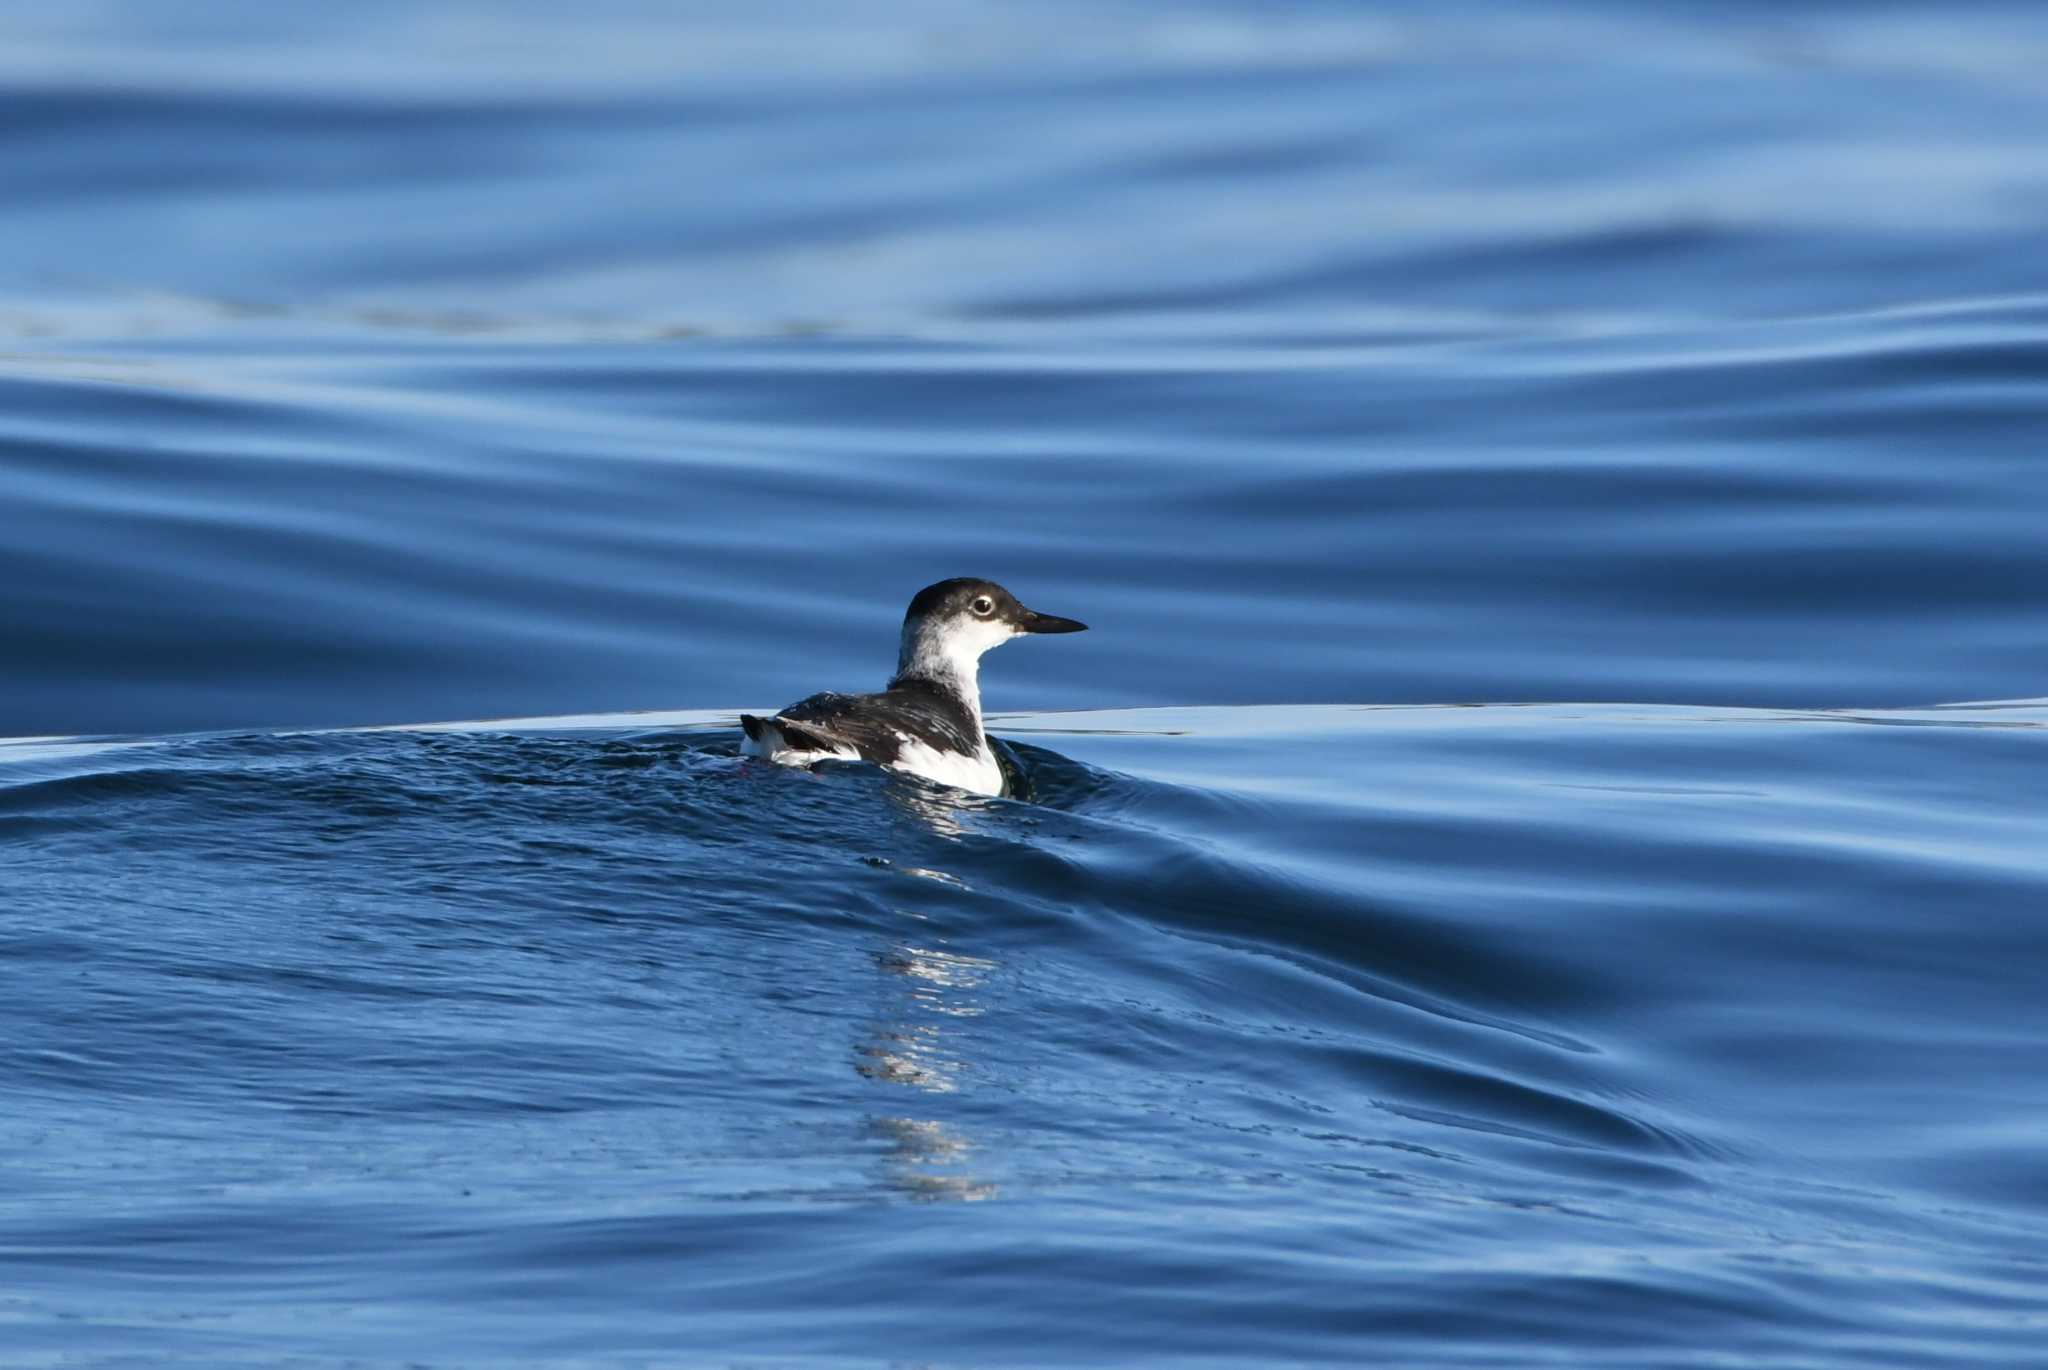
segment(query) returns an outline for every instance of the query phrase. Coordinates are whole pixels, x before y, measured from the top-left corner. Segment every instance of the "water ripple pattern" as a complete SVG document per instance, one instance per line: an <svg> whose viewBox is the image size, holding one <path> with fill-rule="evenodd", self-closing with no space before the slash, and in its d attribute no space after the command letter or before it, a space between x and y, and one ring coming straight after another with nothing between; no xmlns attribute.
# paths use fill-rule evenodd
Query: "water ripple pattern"
<svg viewBox="0 0 2048 1370"><path fill-rule="evenodd" d="M745 1366L758 1369L1347 1366L1997 1370L2048 1365L2048 797L2048 278L2048 19L2033 6L1693 5L915 0L889 5L373 0L345 6L0 6L8 249L0 255L0 1113L0 1367ZM1094 630L989 658L984 695L1028 782L1017 799L978 801L857 765L781 771L737 756L736 711L883 683L909 593L950 575L990 576Z"/></svg>

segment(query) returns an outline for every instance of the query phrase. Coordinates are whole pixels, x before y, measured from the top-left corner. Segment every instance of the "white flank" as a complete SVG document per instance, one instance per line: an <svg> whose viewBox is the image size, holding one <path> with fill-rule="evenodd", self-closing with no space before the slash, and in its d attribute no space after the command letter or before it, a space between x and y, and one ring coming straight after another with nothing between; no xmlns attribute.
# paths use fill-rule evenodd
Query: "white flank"
<svg viewBox="0 0 2048 1370"><path fill-rule="evenodd" d="M898 759L889 767L964 790L999 797L1003 791L1003 775L999 764L986 744L974 755L939 751L919 740L898 732L900 747Z"/></svg>

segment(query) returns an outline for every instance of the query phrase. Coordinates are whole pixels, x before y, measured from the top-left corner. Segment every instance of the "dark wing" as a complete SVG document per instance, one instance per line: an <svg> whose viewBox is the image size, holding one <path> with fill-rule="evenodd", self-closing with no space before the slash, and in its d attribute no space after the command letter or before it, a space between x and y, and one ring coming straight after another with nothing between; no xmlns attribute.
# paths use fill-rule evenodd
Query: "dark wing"
<svg viewBox="0 0 2048 1370"><path fill-rule="evenodd" d="M794 747L845 745L853 748L866 760L887 766L899 758L905 736L923 741L934 749L974 754L981 746L981 734L963 705L940 692L898 687L881 693L857 695L826 693L812 696L780 712L776 717L786 740Z"/></svg>
<svg viewBox="0 0 2048 1370"><path fill-rule="evenodd" d="M827 692L811 696L779 712L774 718L787 744L795 749L829 751L839 747L851 747L864 759L883 766L895 762L902 747L894 731L880 722L866 702L875 697Z"/></svg>
<svg viewBox="0 0 2048 1370"><path fill-rule="evenodd" d="M841 745L836 740L800 726L779 715L771 719L764 719L758 716L742 713L739 717L743 730L748 738L756 743L761 742L769 729L774 729L781 743L793 750L831 752Z"/></svg>

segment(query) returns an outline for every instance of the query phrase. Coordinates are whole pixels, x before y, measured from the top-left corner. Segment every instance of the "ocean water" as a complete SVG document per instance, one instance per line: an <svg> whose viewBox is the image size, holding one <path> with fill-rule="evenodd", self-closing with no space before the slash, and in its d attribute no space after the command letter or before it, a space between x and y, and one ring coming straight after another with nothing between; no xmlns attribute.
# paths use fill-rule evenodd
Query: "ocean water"
<svg viewBox="0 0 2048 1370"><path fill-rule="evenodd" d="M0 1366L879 1366L2048 1367L2048 301L2048 17L2028 6L952 4L368 4L338 8L113 3L0 8L8 202L0 261L0 999ZM734 714L886 677L903 602L926 581L986 574L1091 632L1007 646L985 663L985 695L1024 784L986 800L855 765L785 771L738 757Z"/></svg>

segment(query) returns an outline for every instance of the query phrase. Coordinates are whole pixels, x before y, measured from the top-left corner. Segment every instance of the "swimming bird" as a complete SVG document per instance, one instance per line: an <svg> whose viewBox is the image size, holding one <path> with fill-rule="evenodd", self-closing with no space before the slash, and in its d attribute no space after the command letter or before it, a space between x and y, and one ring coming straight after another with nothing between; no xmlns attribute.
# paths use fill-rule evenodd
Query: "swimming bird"
<svg viewBox="0 0 2048 1370"><path fill-rule="evenodd" d="M954 578L927 586L911 600L903 621L897 670L883 692L863 694L819 693L766 718L742 713L743 752L790 765L806 765L825 759L860 759L981 794L1000 795L1004 790L1004 774L983 728L978 681L979 660L984 653L1018 635L1079 632L1086 624L1026 609L1008 590L986 579Z"/></svg>

